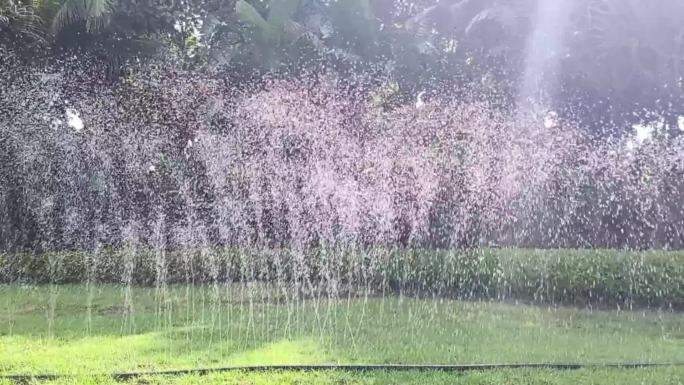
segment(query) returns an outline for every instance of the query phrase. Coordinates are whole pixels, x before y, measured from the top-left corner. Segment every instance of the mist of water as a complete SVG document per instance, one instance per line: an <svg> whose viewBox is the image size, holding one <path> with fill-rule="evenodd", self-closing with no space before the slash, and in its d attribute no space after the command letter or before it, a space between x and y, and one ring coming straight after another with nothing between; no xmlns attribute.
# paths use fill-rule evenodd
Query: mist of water
<svg viewBox="0 0 684 385"><path fill-rule="evenodd" d="M437 306L442 298L515 300L517 294L510 286L518 262L496 264L486 250L490 246L585 247L682 247L684 218L679 198L683 190L684 142L677 138L647 140L630 147L623 141L596 142L570 121L546 122L524 111L511 114L485 102L434 98L417 109L413 104L387 112L368 103L371 87L349 88L330 75L266 82L259 91L245 93L218 75L159 66L147 67L113 86L94 70L72 63L62 63L48 73L37 70L13 78L1 97L9 118L1 123L2 162L0 246L18 258L31 252L48 257L47 329L53 331L60 283L75 279L61 276L69 267L65 260L76 251L82 253L88 284L86 330L93 330L98 283L118 283L121 293L121 329L124 334L136 331L136 285L151 286L157 332L175 336L177 322L211 326L181 330L187 341L232 341L252 347L253 341L314 334L331 346L356 339L373 305L373 322L390 323L402 314L406 335L419 336L437 316L445 316L461 305ZM526 300L549 304L562 303L569 294L556 291L549 269L543 265L526 277ZM543 41L553 25L544 17L535 36L528 72L531 80L541 69L545 51L558 47L560 40ZM610 298L597 297L596 302L629 307L641 283L638 262L612 274L630 283L630 290ZM667 306L674 293L662 291L656 306ZM540 14L558 14L562 10L541 5ZM417 305L412 297L433 298ZM447 355L447 346L436 348Z"/></svg>
<svg viewBox="0 0 684 385"><path fill-rule="evenodd" d="M538 0L532 26L532 31L528 41L526 58L519 98L522 104L531 103L551 103L555 88L558 87L559 66L565 52L564 39L571 15L573 11L573 0L548 1Z"/></svg>

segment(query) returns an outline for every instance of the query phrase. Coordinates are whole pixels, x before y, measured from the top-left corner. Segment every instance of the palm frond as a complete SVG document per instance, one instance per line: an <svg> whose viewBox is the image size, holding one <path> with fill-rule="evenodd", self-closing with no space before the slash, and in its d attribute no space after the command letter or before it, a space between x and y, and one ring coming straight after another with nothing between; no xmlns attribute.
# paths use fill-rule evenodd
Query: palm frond
<svg viewBox="0 0 684 385"><path fill-rule="evenodd" d="M38 9L42 7L44 3L44 1L42 0L31 0L31 5L33 9Z"/></svg>
<svg viewBox="0 0 684 385"><path fill-rule="evenodd" d="M103 28L108 22L114 7L112 0L64 0L62 4L54 16L52 25L53 33L57 33L64 28L70 25L85 22L86 29L90 32L94 32Z"/></svg>
<svg viewBox="0 0 684 385"><path fill-rule="evenodd" d="M26 37L35 41L43 41L43 35L42 20L39 16L35 14L33 8L17 1L11 0L0 0L0 29L5 28L11 35L22 37Z"/></svg>
<svg viewBox="0 0 684 385"><path fill-rule="evenodd" d="M96 31L101 29L108 23L113 7L112 0L88 0L86 3L86 13L87 11L86 27L88 31Z"/></svg>
<svg viewBox="0 0 684 385"><path fill-rule="evenodd" d="M83 0L66 0L57 11L52 20L52 32L55 34L68 26L82 21L85 17L85 4Z"/></svg>

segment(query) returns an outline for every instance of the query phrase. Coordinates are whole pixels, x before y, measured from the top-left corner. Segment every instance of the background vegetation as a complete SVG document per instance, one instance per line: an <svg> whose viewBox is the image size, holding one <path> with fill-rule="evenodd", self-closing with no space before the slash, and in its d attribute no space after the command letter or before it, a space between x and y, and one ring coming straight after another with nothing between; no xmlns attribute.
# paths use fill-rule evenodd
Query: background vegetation
<svg viewBox="0 0 684 385"><path fill-rule="evenodd" d="M323 0L247 1L1 0L0 5L0 78L7 89L0 96L3 151L0 155L0 250L92 249L96 231L104 244L120 247L127 222L136 221L144 228L162 214L170 227L202 225L211 244L231 245L234 241L221 238L214 219L228 216L215 201L224 198L216 180L229 180L242 195L262 182L264 208L248 207L243 211L255 219L240 226L255 230L244 238L273 247L287 245L296 221L284 219L283 202L273 197L277 181L234 178L211 169L207 157L220 154L220 148L201 147L200 155L186 147L202 130L235 146L261 146L270 157L259 175L267 175L286 163L293 174L310 165L308 131L283 135L282 126L256 118L269 115L275 120L291 115L314 95L320 101L309 112L323 128L334 117L336 128L316 133L319 145L329 136L356 140L355 157L373 143L376 149L414 146L438 161L407 167L409 151L393 160L414 171L392 176L405 181L425 177L416 171L427 164L439 172L440 194L416 196L419 186L393 191L392 199L410 203L426 220L417 229L409 213L402 212L387 226L395 236L391 239L360 239L358 244L467 248L490 243L533 247L682 248L684 217L680 203L684 194L681 129L684 32L681 1L668 1L657 6L636 1L581 0L567 17L570 21L564 52L559 52L562 78L552 107L564 125L534 139L539 146L517 141L510 125L525 59L526 39L534 23L536 1L455 1ZM550 159L524 158L523 163L537 165L545 181L515 202L504 198L512 158L527 150ZM43 117L60 115L74 107L97 133L84 139L56 130L46 133ZM633 123L656 123L655 140L623 156L602 145L629 137ZM472 126L492 134L443 140L444 129L433 122L459 123L459 136ZM321 77L287 88L270 80L308 78L311 73L334 76L336 87L320 91ZM425 112L426 119L410 110L420 90L427 90L426 99L439 102L439 111ZM462 119L467 109L454 107L449 101L476 105L470 110L492 119ZM252 166L266 158L257 152L242 151L240 161ZM486 183L475 184L479 164L486 165ZM263 105L277 102L285 107L268 115ZM315 246L322 235L313 228L306 241ZM379 224L373 222L358 233L375 234ZM191 203L197 214L190 225L186 214ZM139 230L143 243L150 243L151 233ZM369 100L374 109L358 111L366 107L355 100ZM171 245L177 237L169 232L164 243ZM347 160L372 163L377 160L358 157ZM344 108L334 105L331 94L343 101ZM359 163L350 173L366 172ZM344 206L331 216L344 217ZM83 212L69 211L79 203Z"/></svg>
<svg viewBox="0 0 684 385"><path fill-rule="evenodd" d="M473 251L395 250L379 249L366 251L321 249L305 254L292 250L226 250L142 251L102 249L94 255L90 252L67 252L44 254L0 254L0 282L32 284L65 284L89 282L95 284L118 284L127 280L136 285L159 286L158 277L161 269L168 284L203 284L239 282L261 282L271 285L297 285L300 296L313 298L324 296L378 296L385 293L431 298L489 299L551 304L631 307L684 308L684 254L677 252L635 252L562 250L486 249ZM335 293L328 292L329 287L335 287Z"/></svg>
<svg viewBox="0 0 684 385"><path fill-rule="evenodd" d="M397 102L421 89L430 89L434 93L461 88L470 83L484 84L490 97L496 93L504 104L512 96L524 65L526 37L533 26L536 2L531 0L419 0L413 1L367 0L332 1L326 0L180 0L171 2L152 0L1 0L0 5L0 40L4 45L25 53L28 61L54 60L65 55L88 52L103 60L115 77L138 60L159 55L188 67L209 67L228 71L244 82L265 71L285 71L290 74L323 68L333 68L341 73L381 73L396 83ZM581 0L567 17L570 21L565 51L554 53L562 58L562 86L558 98L562 113L578 118L577 109L581 109L584 122L601 131L624 127L621 123L661 118L670 126L676 127L677 112L670 107L682 104L682 79L684 68L684 28L679 17L684 10L681 2L670 0L656 4L645 4L636 0Z"/></svg>

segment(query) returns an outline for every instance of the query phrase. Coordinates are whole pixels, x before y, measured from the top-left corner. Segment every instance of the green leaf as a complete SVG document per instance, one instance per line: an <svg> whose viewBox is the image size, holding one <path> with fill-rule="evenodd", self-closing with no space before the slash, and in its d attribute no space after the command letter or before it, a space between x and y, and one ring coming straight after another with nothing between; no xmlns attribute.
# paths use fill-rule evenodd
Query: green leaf
<svg viewBox="0 0 684 385"><path fill-rule="evenodd" d="M293 16L299 5L300 0L271 0L269 7L268 24L277 29L283 28L286 22Z"/></svg>
<svg viewBox="0 0 684 385"><path fill-rule="evenodd" d="M265 31L269 29L269 24L259 13L253 6L244 0L238 0L236 4L236 12L239 17L241 21L250 24L255 27L262 31Z"/></svg>

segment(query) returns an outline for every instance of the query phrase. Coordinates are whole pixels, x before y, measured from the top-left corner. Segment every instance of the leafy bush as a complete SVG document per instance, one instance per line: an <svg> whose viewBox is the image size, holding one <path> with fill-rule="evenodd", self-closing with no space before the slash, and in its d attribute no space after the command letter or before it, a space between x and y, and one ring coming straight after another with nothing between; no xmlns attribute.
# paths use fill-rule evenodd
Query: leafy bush
<svg viewBox="0 0 684 385"><path fill-rule="evenodd" d="M396 249L346 250L320 248L306 253L285 249L256 250L214 249L183 250L159 252L103 249L94 255L83 252L62 252L39 254L0 254L0 281L8 283L59 284L90 282L141 285L260 281L299 286L303 295L338 295L365 292L376 294L383 292L415 296L432 296L471 299L489 299L540 303L629 307L636 306L681 308L684 304L684 254L677 252L635 252L604 250L564 250L482 249L468 252L451 250L400 250Z"/></svg>

